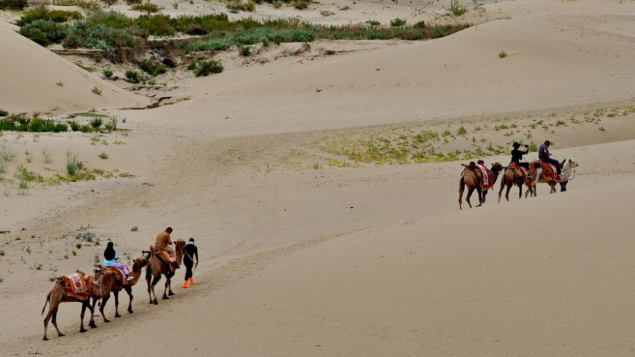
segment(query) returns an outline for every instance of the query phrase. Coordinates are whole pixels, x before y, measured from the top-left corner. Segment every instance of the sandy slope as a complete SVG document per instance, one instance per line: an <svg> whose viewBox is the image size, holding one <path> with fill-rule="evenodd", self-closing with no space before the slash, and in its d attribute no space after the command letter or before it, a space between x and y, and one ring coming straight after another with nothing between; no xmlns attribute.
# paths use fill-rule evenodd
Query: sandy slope
<svg viewBox="0 0 635 357"><path fill-rule="evenodd" d="M88 110L92 108L115 108L141 106L146 105L149 101L145 98L120 89L108 83L55 55L46 49L15 33L12 27L0 21L0 39L3 54L0 58L0 68L2 68L2 81L0 81L0 108L13 112L25 112L38 111L57 114L71 111ZM100 88L103 94L99 95L91 93L94 87ZM55 85L60 81L64 86Z"/></svg>
<svg viewBox="0 0 635 357"><path fill-rule="evenodd" d="M183 104L131 115L150 117L172 126L188 126L196 123L209 132L234 134L312 130L412 121L457 118L473 115L491 115L529 110L542 110L607 102L628 100L634 96L632 63L635 58L632 29L635 7L633 3L620 4L595 2L541 2L509 3L510 13L524 11L522 15L477 26L449 38L374 51L358 55L342 56L325 61L308 62L281 73L271 73L264 65L261 74L245 81L234 81L232 77L215 76L209 79L206 92ZM498 59L500 50L509 54L505 59Z"/></svg>
<svg viewBox="0 0 635 357"><path fill-rule="evenodd" d="M610 130L633 131L633 123L621 122L604 133L594 129L581 138L574 127L558 130L558 140L578 147L554 149L559 158L572 158L582 163L566 194L547 195L547 186L540 186L538 198L498 204L492 194L484 208L458 211L457 192L458 163L340 169L282 169L288 151L301 150L318 138L368 125L482 116L492 127L497 114L589 108L633 101L633 4L592 1L565 2L537 0L492 5L487 8L513 19L496 21L438 41L391 46L312 61L278 62L232 71L191 82L175 93L193 99L151 111L116 111L128 118L129 144L118 148L92 147L84 136L73 137L91 158L106 149L113 159L104 168L129 170L140 176L130 180L106 180L39 190L26 197L0 197L3 228L12 232L1 235L0 282L0 351L7 355L106 356L129 354L255 356L499 356L522 355L573 356L624 356L632 352L632 243L629 235L630 203L635 196L635 140L603 143L627 138ZM51 275L90 267L104 247L86 243L78 250L74 236L78 228L86 225L103 240L113 239L120 254L138 255L164 226L175 226L175 238L197 237L203 261L197 272L198 285L188 291L176 288L177 298L149 307L143 282L135 288L135 312L107 325L97 318L98 329L82 335L77 331L78 306L64 305L58 320L67 337L41 343L41 308ZM45 144L65 151L72 139L53 136L34 143L29 136L14 142L20 149L39 150ZM487 158L506 162L508 156ZM500 49L510 56L498 59ZM113 315L111 301L105 313ZM540 141L551 135L540 132Z"/></svg>

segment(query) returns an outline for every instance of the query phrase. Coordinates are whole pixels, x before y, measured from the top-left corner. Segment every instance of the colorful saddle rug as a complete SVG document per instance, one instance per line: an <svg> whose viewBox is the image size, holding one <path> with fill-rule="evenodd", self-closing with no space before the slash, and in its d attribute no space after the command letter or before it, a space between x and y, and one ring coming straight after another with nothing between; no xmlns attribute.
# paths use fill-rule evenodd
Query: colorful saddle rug
<svg viewBox="0 0 635 357"><path fill-rule="evenodd" d="M539 182L546 183L551 182L553 181L558 182L560 181L560 177L558 176L556 167L552 164L547 163L542 161L538 161L535 163L540 163L540 164L542 168L542 173Z"/></svg>
<svg viewBox="0 0 635 357"><path fill-rule="evenodd" d="M482 181L481 188L484 190L488 190L494 187L494 181L491 172L488 168L483 165L476 165L482 174Z"/></svg>
<svg viewBox="0 0 635 357"><path fill-rule="evenodd" d="M123 271L122 270L115 267L106 267L106 270L110 270L114 275L122 284L123 285L128 285L128 282L126 277Z"/></svg>
<svg viewBox="0 0 635 357"><path fill-rule="evenodd" d="M529 187L533 186L533 179L528 178L531 176L529 170L523 167L518 165L514 162L509 165L509 168L513 169L515 173L515 175L522 177L524 184Z"/></svg>
<svg viewBox="0 0 635 357"><path fill-rule="evenodd" d="M91 295L92 291L94 277L90 275L84 275L77 273L66 277L65 284L66 291L66 295L74 298L80 301L85 301L89 299Z"/></svg>

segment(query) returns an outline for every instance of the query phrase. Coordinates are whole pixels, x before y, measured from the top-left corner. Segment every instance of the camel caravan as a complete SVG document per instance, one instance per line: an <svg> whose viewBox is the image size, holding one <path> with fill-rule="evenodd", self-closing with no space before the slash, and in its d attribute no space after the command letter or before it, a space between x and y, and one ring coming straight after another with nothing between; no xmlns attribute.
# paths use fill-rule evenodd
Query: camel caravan
<svg viewBox="0 0 635 357"><path fill-rule="evenodd" d="M90 320L88 325L92 328L96 328L94 313L96 305L100 301L99 311L105 324L111 322L106 317L104 309L112 293L115 299L115 318L121 317L118 310L119 302L119 291L126 291L129 297L128 312L133 314L132 305L133 297L132 288L141 278L144 267L150 304L158 304L155 287L164 275L166 279L163 299L167 299L174 294L171 287L171 280L184 261L187 269L184 288L188 288L194 284L192 268L196 256L196 267L198 263L198 252L192 237L188 243L182 240L171 241L172 228L168 227L165 231L159 234L155 244L151 246L149 251L142 251L142 256L133 260L132 271L123 263L118 262L118 256L111 241L104 252L104 264L97 265L93 276L78 270L75 274L57 278L53 287L48 294L42 311L42 315L49 304L49 309L44 321L44 335L43 340L47 340L47 328L50 320L60 337L65 335L58 328L56 318L60 303L67 302L76 302L82 304L80 319L80 332L86 332L84 325L84 317L87 308L90 312ZM173 243L174 248L170 247Z"/></svg>
<svg viewBox="0 0 635 357"><path fill-rule="evenodd" d="M519 189L519 199L522 198L523 185L528 187L524 198L537 196L537 183L547 183L551 189L550 193L555 193L559 183L561 192L566 192L568 182L575 177L575 170L579 164L571 159L560 161L554 160L548 150L551 141L546 141L539 149L539 160L531 162L521 162L523 156L529 153L528 146L525 144L526 151L519 150L520 144L515 142L511 153L512 157L510 164L505 167L497 162L493 163L491 168L487 168L484 162L480 159L477 163L471 162L467 165L463 164L464 169L460 176L458 205L462 208L463 194L467 186L468 192L465 200L472 209L470 198L475 190L478 194L479 202L478 207L485 203L488 191L493 189L498 177L502 175L499 193L498 202L500 203L503 192L506 188L505 197L509 202L509 194L512 187L516 185Z"/></svg>

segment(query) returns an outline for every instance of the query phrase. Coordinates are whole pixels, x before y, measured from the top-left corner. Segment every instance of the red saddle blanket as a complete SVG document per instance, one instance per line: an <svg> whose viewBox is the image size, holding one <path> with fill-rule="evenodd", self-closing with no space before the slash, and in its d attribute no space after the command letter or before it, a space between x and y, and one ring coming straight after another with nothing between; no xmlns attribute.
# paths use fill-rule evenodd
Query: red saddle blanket
<svg viewBox="0 0 635 357"><path fill-rule="evenodd" d="M66 295L74 298L80 301L85 301L89 299L91 295L92 291L94 277L90 275L84 275L77 273L66 277L65 284L66 291Z"/></svg>
<svg viewBox="0 0 635 357"><path fill-rule="evenodd" d="M482 174L482 182L481 186L483 190L488 190L494 187L494 184L491 172L488 168L483 165L476 165Z"/></svg>
<svg viewBox="0 0 635 357"><path fill-rule="evenodd" d="M542 173L540 177L539 182L547 183L553 181L559 182L560 181L560 177L558 176L556 167L553 165L542 161L538 161L536 162L541 164L542 169Z"/></svg>
<svg viewBox="0 0 635 357"><path fill-rule="evenodd" d="M531 187L533 184L533 179L529 179L530 175L529 174L529 170L523 167L518 165L514 162L509 165L509 168L513 169L516 175L521 176L526 186Z"/></svg>
<svg viewBox="0 0 635 357"><path fill-rule="evenodd" d="M122 270L115 267L106 267L106 270L109 270L113 272L118 278L122 285L128 285L128 282L126 277L123 271Z"/></svg>

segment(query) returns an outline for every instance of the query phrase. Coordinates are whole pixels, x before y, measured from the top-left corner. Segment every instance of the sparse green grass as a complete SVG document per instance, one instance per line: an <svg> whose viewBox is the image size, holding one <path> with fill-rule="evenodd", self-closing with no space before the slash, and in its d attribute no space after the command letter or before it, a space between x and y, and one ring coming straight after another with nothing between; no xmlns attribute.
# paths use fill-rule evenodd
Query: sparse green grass
<svg viewBox="0 0 635 357"><path fill-rule="evenodd" d="M390 23L391 27L401 27L406 25L407 21L408 20L402 19L397 17L397 18L391 20Z"/></svg>
<svg viewBox="0 0 635 357"><path fill-rule="evenodd" d="M151 14L160 12L164 8L160 6L152 3L148 2L140 4L136 4L132 6L131 7L132 10L143 12L147 14L147 16L150 16Z"/></svg>
<svg viewBox="0 0 635 357"><path fill-rule="evenodd" d="M114 72L110 69L105 69L101 72L103 73L105 77L110 79L113 76Z"/></svg>
<svg viewBox="0 0 635 357"><path fill-rule="evenodd" d="M109 157L106 153L102 153L99 155L99 159L100 158L104 160L108 159Z"/></svg>
<svg viewBox="0 0 635 357"><path fill-rule="evenodd" d="M138 231L138 227L136 226L134 226L131 228L131 232L137 232Z"/></svg>
<svg viewBox="0 0 635 357"><path fill-rule="evenodd" d="M461 16L467 12L467 9L464 7L457 6L454 6L450 7L450 9L451 13L452 12L454 16Z"/></svg>
<svg viewBox="0 0 635 357"><path fill-rule="evenodd" d="M212 73L216 74L222 72L224 68L221 62L217 60L210 60L208 61L201 61L197 62L194 70L193 71L196 77L207 76Z"/></svg>
<svg viewBox="0 0 635 357"><path fill-rule="evenodd" d="M68 175L71 176L76 176L82 169L83 171L84 166L82 162L79 158L79 154L76 152L68 151L67 153L67 157L66 170Z"/></svg>
<svg viewBox="0 0 635 357"><path fill-rule="evenodd" d="M498 56L502 59L502 58L506 58L507 57L507 53L505 51L501 51Z"/></svg>
<svg viewBox="0 0 635 357"><path fill-rule="evenodd" d="M252 1L247 1L243 2L242 0L229 0L226 5L227 9L233 10L251 12L255 11L256 5L257 4Z"/></svg>
<svg viewBox="0 0 635 357"><path fill-rule="evenodd" d="M95 87L91 90L93 94L95 94L99 96L101 96L102 92L102 90L97 87Z"/></svg>

